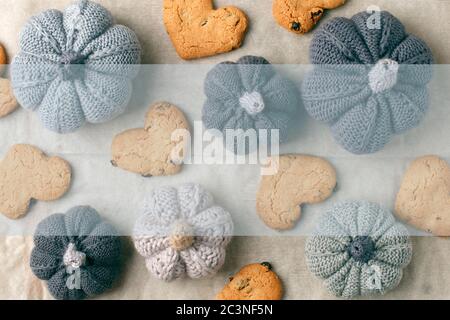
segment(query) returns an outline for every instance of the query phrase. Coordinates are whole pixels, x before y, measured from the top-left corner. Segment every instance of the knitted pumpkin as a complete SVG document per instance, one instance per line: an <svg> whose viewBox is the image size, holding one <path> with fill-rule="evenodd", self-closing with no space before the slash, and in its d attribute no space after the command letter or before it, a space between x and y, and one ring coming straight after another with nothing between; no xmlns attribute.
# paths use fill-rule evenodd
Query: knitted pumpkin
<svg viewBox="0 0 450 320"><path fill-rule="evenodd" d="M113 18L107 10L98 4L85 0L81 0L67 8L64 13L56 10L49 10L31 18L22 30L19 46L21 50L12 63L11 77L15 95L23 107L38 112L44 127L59 133L66 133L78 130L85 122L94 123L101 123L109 120L124 112L130 98L132 89L131 81L137 74L141 50L139 42L134 32L125 26L113 24Z"/></svg>
<svg viewBox="0 0 450 320"><path fill-rule="evenodd" d="M225 258L225 249L231 238L233 230L233 225L230 214L222 208L214 205L212 196L198 184L186 184L177 188L163 187L152 192L147 200L142 214L137 220L134 230L134 241L136 249L146 260L146 266L153 275L163 280L168 281L178 278L185 274L192 278L200 278L215 274L223 265Z"/></svg>
<svg viewBox="0 0 450 320"><path fill-rule="evenodd" d="M336 18L325 25L316 32L310 48L312 63L316 65L313 71L305 78L302 91L305 107L312 117L329 125L335 138L344 148L353 153L360 154L373 153L383 148L393 135L401 133L418 125L424 116L428 105L427 83L430 81L432 72L430 64L433 60L431 51L423 41L412 35L406 34L403 24L388 12L380 12L373 15L363 11L350 19Z"/></svg>
<svg viewBox="0 0 450 320"><path fill-rule="evenodd" d="M98 213L90 207L79 206L71 209L65 214L55 214L48 217L39 223L35 232L34 239L35 246L31 252L30 265L33 272L39 279L46 280L49 291L57 299L82 299L100 294L112 286L120 271L121 242L114 227L102 221Z"/></svg>
<svg viewBox="0 0 450 320"><path fill-rule="evenodd" d="M202 118L205 128L220 130L225 137L227 129L240 129L245 132L252 129L256 130L256 136L264 135L270 144L271 129L278 129L280 142L286 141L289 125L295 116L299 106L298 91L294 84L277 73L267 60L261 57L244 56L235 63L231 62L225 62L218 65L209 72L205 80L204 89L207 98L203 109ZM247 142L240 145L242 149L239 148L237 139L230 145L236 153L247 153L253 151L252 145ZM259 130L268 129L267 135ZM258 138L256 144L261 143Z"/></svg>
<svg viewBox="0 0 450 320"><path fill-rule="evenodd" d="M408 265L412 256L412 245L406 228L395 220L391 212L372 203L361 201L340 203L320 218L315 235L307 239L306 248L306 256L307 264L311 272L320 278L325 279L325 283L330 292L339 297L349 298L361 295L382 294L396 287L402 278L402 269Z"/></svg>

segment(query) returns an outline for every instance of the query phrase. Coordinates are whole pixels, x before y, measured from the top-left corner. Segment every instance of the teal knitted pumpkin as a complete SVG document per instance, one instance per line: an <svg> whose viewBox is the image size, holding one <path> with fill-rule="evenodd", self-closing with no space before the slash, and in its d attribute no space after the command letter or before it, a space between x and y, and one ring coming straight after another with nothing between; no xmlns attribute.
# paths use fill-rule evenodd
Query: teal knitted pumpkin
<svg viewBox="0 0 450 320"><path fill-rule="evenodd" d="M107 10L98 4L85 0L81 0L68 7L64 13L57 10L49 10L31 18L22 29L19 43L20 51L13 61L11 70L12 84L16 98L24 108L38 112L43 125L50 130L60 133L66 133L78 130L85 122L100 123L110 120L124 111L130 99L132 88L131 81L137 74L141 50L140 44L134 32L125 26L113 24L113 18Z"/></svg>
<svg viewBox="0 0 450 320"><path fill-rule="evenodd" d="M307 240L306 247L306 258L308 267L313 274L325 280L326 286L330 292L339 297L349 298L362 295L383 294L397 286L402 278L403 273L402 269L408 265L412 256L412 245L406 228L395 220L391 212L375 204L363 201L344 202L337 205L321 217L314 235Z"/></svg>

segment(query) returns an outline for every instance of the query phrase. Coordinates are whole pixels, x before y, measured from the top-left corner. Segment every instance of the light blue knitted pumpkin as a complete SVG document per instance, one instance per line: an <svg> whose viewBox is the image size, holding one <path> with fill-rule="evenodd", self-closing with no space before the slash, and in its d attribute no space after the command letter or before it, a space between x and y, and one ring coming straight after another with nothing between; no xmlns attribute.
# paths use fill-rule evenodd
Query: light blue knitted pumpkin
<svg viewBox="0 0 450 320"><path fill-rule="evenodd" d="M320 218L314 236L307 239L306 248L306 258L308 267L312 273L320 278L325 279L325 283L330 292L339 297L350 298L361 295L383 294L397 286L402 278L403 270L409 263L412 256L412 246L407 230L403 225L396 221L391 212L375 204L363 201L345 202L338 204Z"/></svg>
<svg viewBox="0 0 450 320"><path fill-rule="evenodd" d="M372 153L380 150L388 143L392 135L401 133L418 125L426 112L428 103L427 84L431 78L431 64L433 60L431 51L423 41L412 35L407 34L402 23L388 12L376 12L373 16L366 12L362 12L350 19L336 18L317 31L311 45L311 62L316 65L313 71L305 78L302 90L303 100L308 113L314 118L330 125L336 140L348 151L358 154Z"/></svg>
<svg viewBox="0 0 450 320"><path fill-rule="evenodd" d="M49 10L31 18L23 28L20 38L20 52L13 60L11 72L12 84L15 95L23 107L38 112L44 127L59 133L74 132L86 122L101 123L112 119L124 111L129 101L132 90L131 80L137 75L141 52L140 44L134 32L125 26L113 24L113 18L107 10L98 4L85 0L81 0L66 9L64 13L56 10Z"/></svg>
<svg viewBox="0 0 450 320"><path fill-rule="evenodd" d="M231 62L225 62L218 65L209 72L205 80L204 89L207 99L203 107L202 119L206 129L215 129L221 131L225 137L227 129L239 130L255 130L257 135L261 134L268 137L267 143L270 144L271 129L279 129L280 144L287 139L289 126L294 119L299 106L299 96L298 91L294 84L277 73L267 60L261 57L244 56L235 63ZM246 153L253 151L247 140L242 146L242 151ZM237 141L233 146L236 153L241 153ZM267 135L259 130L268 129ZM258 138L257 145L262 141Z"/></svg>

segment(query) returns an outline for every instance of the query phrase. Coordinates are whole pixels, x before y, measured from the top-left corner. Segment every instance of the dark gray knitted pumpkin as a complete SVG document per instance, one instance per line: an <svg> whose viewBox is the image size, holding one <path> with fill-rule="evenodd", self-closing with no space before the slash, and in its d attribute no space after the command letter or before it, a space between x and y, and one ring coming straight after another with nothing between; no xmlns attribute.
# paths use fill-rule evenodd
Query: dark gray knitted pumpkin
<svg viewBox="0 0 450 320"><path fill-rule="evenodd" d="M391 212L375 204L364 201L338 203L328 212L320 218L314 235L307 240L305 252L308 267L313 274L325 280L326 285L330 292L339 297L350 298L362 295L383 294L395 288L399 283L403 274L402 269L408 265L412 256L412 246L407 229L400 223L396 221Z"/></svg>
<svg viewBox="0 0 450 320"><path fill-rule="evenodd" d="M121 252L121 242L116 230L110 224L103 222L98 213L92 207L80 206L71 209L65 214L54 214L40 222L35 232L34 239L35 246L31 254L30 265L33 272L39 279L46 280L50 293L57 299L71 300L82 299L100 294L111 287L119 273Z"/></svg>
<svg viewBox="0 0 450 320"><path fill-rule="evenodd" d="M249 56L244 56L236 62L224 62L214 67L208 74L205 80L204 89L207 99L204 105L202 117L205 128L219 130L225 135L227 129L239 129L245 132L252 129L256 130L256 135L260 134L269 137L267 141L270 145L270 130L275 129L279 130L280 143L286 140L290 123L294 119L299 106L299 96L298 91L294 84L277 73L267 60L261 57ZM245 152L253 151L250 144L245 143ZM236 142L233 151L240 153ZM257 146L261 143L261 139L257 140ZM261 129L269 130L266 134Z"/></svg>
<svg viewBox="0 0 450 320"><path fill-rule="evenodd" d="M388 143L393 135L401 133L418 125L427 110L428 103L427 84L431 80L432 70L430 65L433 61L431 50L422 40L405 32L403 24L388 12L371 13L361 12L350 19L342 18L335 18L317 31L311 45L311 62L316 65L313 71L305 78L302 89L303 101L308 112L312 117L329 125L336 140L348 151L358 154L372 153L380 150Z"/></svg>

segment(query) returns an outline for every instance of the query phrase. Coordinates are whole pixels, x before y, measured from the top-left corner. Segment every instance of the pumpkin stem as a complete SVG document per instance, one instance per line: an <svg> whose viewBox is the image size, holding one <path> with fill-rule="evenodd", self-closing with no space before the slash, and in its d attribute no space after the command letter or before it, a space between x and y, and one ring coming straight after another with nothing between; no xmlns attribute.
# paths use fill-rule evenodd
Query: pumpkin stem
<svg viewBox="0 0 450 320"><path fill-rule="evenodd" d="M355 260L359 262L367 263L373 256L375 249L375 244L371 237L367 236L358 236L353 238L352 242L348 245L348 251L351 257Z"/></svg>
<svg viewBox="0 0 450 320"><path fill-rule="evenodd" d="M183 222L176 222L172 230L172 232L170 236L170 243L173 249L178 250L176 251L181 251L191 247L194 241L193 231L190 225L187 224Z"/></svg>
<svg viewBox="0 0 450 320"><path fill-rule="evenodd" d="M368 75L369 79L369 84L371 88L374 93L380 93L390 89L396 85L397 81L399 66L398 62L391 59L381 59L372 68Z"/></svg>
<svg viewBox="0 0 450 320"><path fill-rule="evenodd" d="M248 93L250 92L245 92L244 94L239 100L241 107L245 109L247 113L251 115L255 115L263 111L265 107L264 101L263 98L259 92L253 91L255 92Z"/></svg>
<svg viewBox="0 0 450 320"><path fill-rule="evenodd" d="M86 262L86 254L82 252L78 251L74 243L69 243L69 244L63 257L63 261L65 266L74 268L76 269L82 267Z"/></svg>

